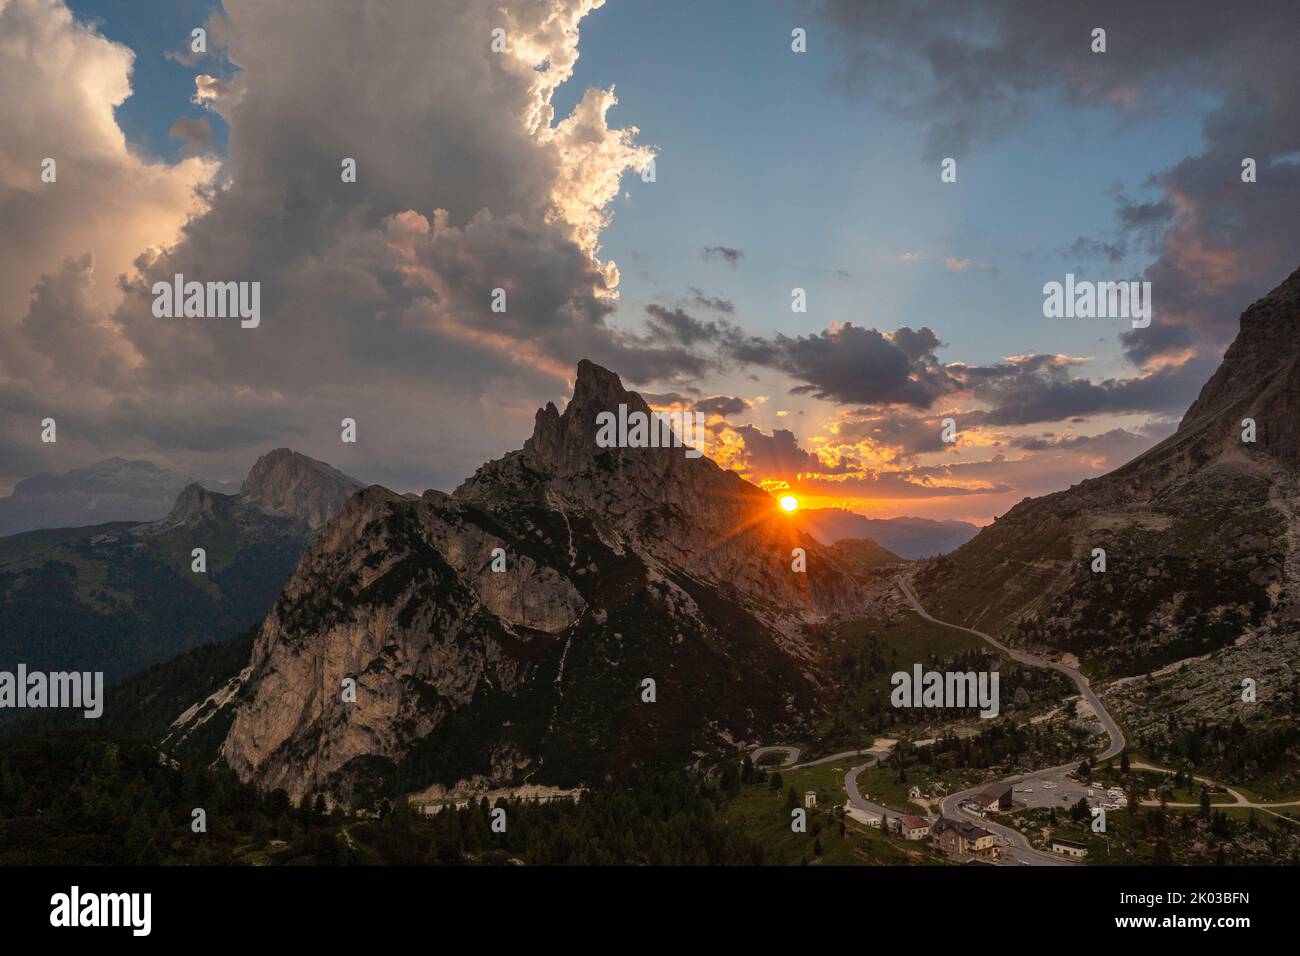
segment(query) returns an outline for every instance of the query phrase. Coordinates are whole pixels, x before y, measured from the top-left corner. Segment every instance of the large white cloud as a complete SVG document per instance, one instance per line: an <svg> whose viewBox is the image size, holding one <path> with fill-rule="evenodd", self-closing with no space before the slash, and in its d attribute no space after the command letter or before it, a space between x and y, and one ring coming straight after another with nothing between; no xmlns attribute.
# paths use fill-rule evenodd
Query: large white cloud
<svg viewBox="0 0 1300 956"><path fill-rule="evenodd" d="M94 276L126 272L125 297L116 307L59 260L84 251L67 241L35 258L43 270L84 291L71 316L43 326L33 343L57 344L77 322L107 330L109 341L93 340L96 355L45 367L32 389L65 399L73 433L94 433L104 452L152 447L187 469L229 475L268 443L268 434L366 477L404 486L453 483L481 461L519 443L539 401L566 393L565 377L584 354L645 376L670 367L677 353L628 341L605 323L618 269L599 257L599 238L624 171L644 168L653 154L633 141L636 130L608 126L613 91L588 90L570 116L556 120L550 98L577 59L579 21L599 3L592 0L534 0L509 6L441 0L362 4L313 0L231 0L208 24L210 44L223 50L232 68L226 75L196 77L196 99L229 121L229 149L206 208L173 243L175 229L135 228L130 197L117 203L119 216L134 223L118 240L111 265L97 252ZM262 320L257 330L219 319L158 319L152 315L151 283L179 272L191 279L260 281ZM112 51L122 82L103 93L103 136L122 141L110 108L125 95L130 54L76 26L56 3L21 0L29 15L57 19L72 39ZM359 420L359 445L341 446L337 423L344 414ZM357 160L357 182L343 183L339 167L345 156ZM507 289L506 313L489 309L494 288ZM170 170L175 175L208 171L194 158ZM492 33L506 30L506 52L493 52ZM4 284L31 289L40 272ZM25 369L9 365L10 382L23 382ZM85 198L101 200L102 182Z"/></svg>

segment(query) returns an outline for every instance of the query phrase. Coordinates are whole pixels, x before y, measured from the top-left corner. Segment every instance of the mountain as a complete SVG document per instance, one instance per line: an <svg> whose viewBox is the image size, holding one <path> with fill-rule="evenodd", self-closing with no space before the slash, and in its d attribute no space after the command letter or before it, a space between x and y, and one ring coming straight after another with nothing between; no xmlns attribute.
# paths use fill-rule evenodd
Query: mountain
<svg viewBox="0 0 1300 956"><path fill-rule="evenodd" d="M165 516L179 491L194 480L146 461L111 458L86 467L57 474L42 474L17 482L10 497L0 497L0 536L44 528L61 528L120 521L153 521Z"/></svg>
<svg viewBox="0 0 1300 956"><path fill-rule="evenodd" d="M375 485L352 497L309 548L256 636L250 662L238 678L178 719L170 743L178 746L213 722L231 724L220 753L241 779L294 796L319 792L343 800L471 780L571 784L686 764L749 742L805 732L823 715L823 626L861 608L862 569L800 531L768 494L704 457L688 458L683 448L601 448L596 445L597 416L604 411L650 412L645 402L608 370L583 360L565 412L550 404L538 411L532 435L521 449L485 465L453 492L402 496ZM356 680L355 702L345 699L344 680ZM807 571L792 570L802 548ZM646 679L654 681L653 703L646 700Z"/></svg>
<svg viewBox="0 0 1300 956"><path fill-rule="evenodd" d="M898 517L886 519L870 519L845 509L829 508L825 509L804 509L797 513L797 521L805 531L824 544L832 544L847 539L868 539L905 559L914 560L936 556L954 550L975 536L980 529L977 525L959 521L942 521L913 517Z"/></svg>
<svg viewBox="0 0 1300 956"><path fill-rule="evenodd" d="M882 547L873 540L866 538L848 538L836 542L833 546L834 550L843 555L848 560L866 568L878 568L904 564L907 560Z"/></svg>
<svg viewBox="0 0 1300 956"><path fill-rule="evenodd" d="M921 568L916 581L929 611L939 617L1080 657L1093 670L1113 676L1140 674L1179 661L1203 656L1214 667L1234 645L1295 633L1300 606L1300 426L1300 274L1299 270L1244 312L1236 339L1173 435L1118 470L1054 494L1021 502L960 549ZM1240 673L1219 688L1225 705L1239 698ZM1256 440L1243 441L1244 419L1255 421ZM1094 571L1095 548L1105 552L1105 571Z"/></svg>
<svg viewBox="0 0 1300 956"><path fill-rule="evenodd" d="M309 542L360 484L328 466L284 448L261 457L237 494L221 494L192 483L181 490L167 516L152 522L114 522L86 527L30 531L0 539L0 671L24 662L30 670L102 670L110 682L198 644L225 638L262 620ZM193 548L206 550L206 573L192 572Z"/></svg>

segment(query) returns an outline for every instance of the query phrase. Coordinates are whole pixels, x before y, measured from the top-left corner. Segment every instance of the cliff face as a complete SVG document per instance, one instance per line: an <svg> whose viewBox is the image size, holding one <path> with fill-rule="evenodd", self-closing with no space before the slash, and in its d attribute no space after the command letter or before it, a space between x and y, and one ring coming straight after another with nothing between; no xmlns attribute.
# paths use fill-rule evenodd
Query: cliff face
<svg viewBox="0 0 1300 956"><path fill-rule="evenodd" d="M930 563L917 576L929 609L940 616L1024 641L1071 652L1114 674L1142 673L1161 664L1217 650L1251 632L1290 627L1300 610L1300 482L1300 372L1300 274L1299 270L1242 314L1239 334L1172 436L1116 471L1054 494L1020 503L953 554ZM1256 420L1256 442L1242 442L1244 418ZM1106 571L1092 571L1096 548L1106 551Z"/></svg>
<svg viewBox="0 0 1300 956"><path fill-rule="evenodd" d="M1250 306L1241 317L1239 334L1225 354L1222 363L1185 415L1175 437L1214 433L1218 443L1239 439L1241 418L1253 417L1259 425L1257 447L1292 466L1300 465L1300 428L1295 425L1300 409L1300 308L1300 268L1269 294Z"/></svg>
<svg viewBox="0 0 1300 956"><path fill-rule="evenodd" d="M243 500L294 518L314 531L340 512L348 498L363 487L360 483L328 465L282 447L259 458L242 485L240 495Z"/></svg>
<svg viewBox="0 0 1300 956"><path fill-rule="evenodd" d="M586 781L654 765L681 766L706 753L807 726L819 716L820 623L859 606L861 580L845 558L798 533L767 494L704 458L687 458L682 448L597 448L595 438L599 411L649 409L610 372L586 361L579 366L573 399L562 414L550 404L538 412L534 433L521 449L482 467L451 496L432 491L415 500L374 486L353 497L308 551L261 630L248 669L203 714L229 707L234 716L221 753L242 778L298 796L317 791L345 800L377 787L408 789L480 776L497 783ZM792 573L791 550L806 549L807 573ZM341 691L347 678L357 681L355 703ZM655 681L654 702L645 701L644 680Z"/></svg>

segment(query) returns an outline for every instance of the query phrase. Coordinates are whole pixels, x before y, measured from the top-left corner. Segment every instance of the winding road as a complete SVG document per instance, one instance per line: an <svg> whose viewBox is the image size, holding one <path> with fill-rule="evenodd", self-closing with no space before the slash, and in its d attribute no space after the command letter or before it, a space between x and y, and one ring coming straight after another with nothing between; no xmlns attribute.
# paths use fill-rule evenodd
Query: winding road
<svg viewBox="0 0 1300 956"><path fill-rule="evenodd" d="M1046 784L1054 791L1060 791L1068 807L1074 790L1086 790L1086 784L1075 784L1068 776L1078 765L1072 763L989 782L945 797L941 803L941 813L946 817L968 820L999 836L1004 844L999 862L1006 866L1015 864L1069 866L1078 864L1061 856L1032 848L1026 836L1013 828L966 811L958 805L972 796L990 787L1023 783ZM907 581L901 578L896 582L913 610L930 622L979 637L1007 657L1028 666L1055 670L1070 679L1098 717L1109 738L1109 743L1094 759L1099 762L1112 758L1124 749L1126 741L1121 729L1102 704L1085 676L1075 668L1010 647L986 633L937 619L928 613ZM856 781L861 772L877 764L884 754L876 751L849 751L802 764L797 763L800 753L797 747L769 746L756 749L751 756L755 763L764 755L781 751L788 756L779 769L793 769L821 764L851 756L868 755L870 759L848 771L844 783L849 808L867 816L857 816L860 822L877 821L883 815L892 821L904 815L862 797Z"/></svg>
<svg viewBox="0 0 1300 956"><path fill-rule="evenodd" d="M1003 850L1001 862L1043 865L1077 865L1057 855L1033 849L1025 835L1010 827L965 811L959 805L972 796L992 786L1017 784L1031 781L1055 783L1058 787L1077 765L1072 763L1030 773L1017 775L994 783L987 783L945 797L940 805L944 816L967 819L1003 838L1008 845ZM942 621L929 614L922 605L908 582L901 579L897 582L904 596L915 611L928 621L979 637L1006 656L1028 666L1052 669L1069 678L1100 720L1109 737L1109 745L1094 759L1098 762L1117 756L1124 748L1126 742L1123 732L1093 691L1087 678L1075 668L1010 647L983 632Z"/></svg>

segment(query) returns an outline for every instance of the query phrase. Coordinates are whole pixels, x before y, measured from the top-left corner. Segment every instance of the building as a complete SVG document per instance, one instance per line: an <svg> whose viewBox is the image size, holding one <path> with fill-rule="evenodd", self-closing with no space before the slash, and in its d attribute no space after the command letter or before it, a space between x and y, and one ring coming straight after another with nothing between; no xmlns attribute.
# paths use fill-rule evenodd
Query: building
<svg viewBox="0 0 1300 956"><path fill-rule="evenodd" d="M1011 785L1001 784L990 787L971 798L986 812L1011 810L1013 805L1013 789Z"/></svg>
<svg viewBox="0 0 1300 956"><path fill-rule="evenodd" d="M941 816L930 829L930 834L939 848L950 855L959 856L970 856L982 861L997 860L999 851L995 843L995 837L993 833L967 821L949 819Z"/></svg>
<svg viewBox="0 0 1300 956"><path fill-rule="evenodd" d="M1057 853L1067 856L1078 858L1082 858L1087 856L1089 851L1085 845L1073 841L1057 838L1053 838L1051 845L1051 851Z"/></svg>
<svg viewBox="0 0 1300 956"><path fill-rule="evenodd" d="M929 834L930 824L926 819L915 815L902 815L901 819L902 833L907 840L922 840Z"/></svg>
<svg viewBox="0 0 1300 956"><path fill-rule="evenodd" d="M909 790L909 799L914 800L922 797L922 792L920 786L913 785Z"/></svg>
<svg viewBox="0 0 1300 956"><path fill-rule="evenodd" d="M816 807L817 799L816 791L811 790L804 793L804 804L805 808L811 809Z"/></svg>

